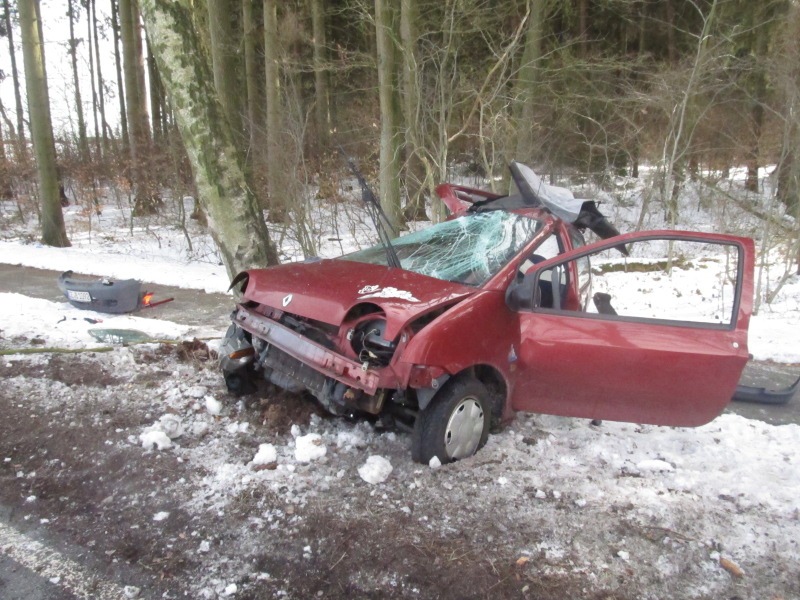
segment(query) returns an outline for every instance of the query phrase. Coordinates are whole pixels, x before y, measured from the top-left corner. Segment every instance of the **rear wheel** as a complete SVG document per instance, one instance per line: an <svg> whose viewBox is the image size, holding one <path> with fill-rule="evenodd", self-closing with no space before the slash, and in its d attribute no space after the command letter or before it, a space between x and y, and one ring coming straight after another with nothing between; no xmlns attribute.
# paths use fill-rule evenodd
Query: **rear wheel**
<svg viewBox="0 0 800 600"><path fill-rule="evenodd" d="M430 405L418 414L412 435L412 457L415 461L426 464L436 455L442 464L471 456L487 442L491 413L489 406L489 391L481 382L471 377L461 377L450 381L433 399Z"/></svg>

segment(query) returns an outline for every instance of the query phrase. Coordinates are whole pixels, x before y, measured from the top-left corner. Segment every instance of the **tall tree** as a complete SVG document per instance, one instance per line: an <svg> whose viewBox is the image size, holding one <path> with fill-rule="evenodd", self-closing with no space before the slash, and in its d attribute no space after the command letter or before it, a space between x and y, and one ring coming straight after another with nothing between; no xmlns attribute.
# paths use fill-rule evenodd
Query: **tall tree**
<svg viewBox="0 0 800 600"><path fill-rule="evenodd" d="M94 41L94 48L97 82L99 115L101 127L102 153L104 156L108 154L108 127L105 110L105 85L101 67L99 35L98 22L96 8L96 0L89 0L91 7L92 31L92 38Z"/></svg>
<svg viewBox="0 0 800 600"><path fill-rule="evenodd" d="M18 5L30 123L38 176L41 208L42 243L52 246L61 247L70 246L65 227L60 200L58 174L50 111L41 23L38 0L18 0Z"/></svg>
<svg viewBox="0 0 800 600"><path fill-rule="evenodd" d="M247 117L245 129L248 133L249 148L247 154L251 161L257 146L256 140L260 119L260 91L262 87L259 83L259 58L257 52L257 29L255 21L254 0L242 0L243 41L244 45L245 75L245 83L247 98Z"/></svg>
<svg viewBox="0 0 800 600"><path fill-rule="evenodd" d="M329 89L327 62L327 43L324 0L311 0L312 27L313 39L313 62L315 77L315 117L318 142L323 148L327 145L329 133L331 127Z"/></svg>
<svg viewBox="0 0 800 600"><path fill-rule="evenodd" d="M148 50L147 65L147 70L150 84L149 89L151 128L153 139L157 146L165 133L162 126L163 96L163 90L155 58L153 55L149 38L145 38Z"/></svg>
<svg viewBox="0 0 800 600"><path fill-rule="evenodd" d="M411 220L422 220L426 219L424 198L422 194L426 182L431 183L432 176L421 157L420 105L422 101L419 84L420 70L417 48L419 35L418 30L419 13L417 0L400 0L400 36L402 63L402 110L405 127L406 175L405 179L408 196L408 201L404 214L405 218Z"/></svg>
<svg viewBox="0 0 800 600"><path fill-rule="evenodd" d="M23 104L21 99L19 75L17 66L16 55L11 18L11 9L9 0L3 0L4 6L4 18L8 40L9 56L11 67L14 92L17 126L16 136L17 140L17 160L24 160L26 152Z"/></svg>
<svg viewBox="0 0 800 600"><path fill-rule="evenodd" d="M401 127L402 116L397 81L398 77L395 45L396 35L396 12L388 0L375 0L375 18L379 89L379 98L381 119L380 154L380 166L379 183L381 204L391 224L394 235L398 234L403 225L400 190L400 173L402 162L402 147L403 139Z"/></svg>
<svg viewBox="0 0 800 600"><path fill-rule="evenodd" d="M137 0L119 0L120 27L123 51L123 64L128 125L129 129L130 155L132 166L132 177L135 194L134 212L139 215L156 213L159 199L153 194L150 178L146 168L147 154L150 139L143 79L143 57Z"/></svg>
<svg viewBox="0 0 800 600"><path fill-rule="evenodd" d="M136 98L139 105L136 109L135 113L141 122L139 126L141 130L141 134L145 143L149 143L151 136L147 109L146 78L146 69L144 55L143 31L139 6L139 0L130 0L131 12L131 20L133 36L134 61L133 66L135 72L137 84L137 93Z"/></svg>
<svg viewBox="0 0 800 600"><path fill-rule="evenodd" d="M82 99L81 94L77 60L77 47L81 40L77 39L75 35L75 27L76 13L75 0L68 0L67 7L70 36L68 42L70 59L72 68L74 92L76 114L78 123L78 146L82 161L87 161L89 157L89 150L87 138Z"/></svg>
<svg viewBox="0 0 800 600"><path fill-rule="evenodd" d="M768 84L767 63L770 40L775 37L775 29L783 15L776 14L776 2L772 0L764 0L757 2L735 2L731 16L743 25L744 34L734 37L734 43L737 47L736 54L743 58L744 67L743 88L746 98L746 109L748 113L750 140L748 140L746 153L748 172L744 187L750 191L759 192L759 181L760 145L768 97Z"/></svg>
<svg viewBox="0 0 800 600"><path fill-rule="evenodd" d="M5 137L3 127L3 121L0 117L0 199L4 200L13 198L13 187L10 178L11 169L9 163L5 147ZM0 116L5 114L1 98L0 100Z"/></svg>
<svg viewBox="0 0 800 600"><path fill-rule="evenodd" d="M120 111L120 121L123 146L127 151L129 147L129 137L127 119L127 114L123 76L122 61L120 48L121 42L121 35L119 21L119 0L110 0L111 4L111 17L117 85L117 89Z"/></svg>
<svg viewBox="0 0 800 600"><path fill-rule="evenodd" d="M516 88L518 92L514 107L516 132L516 150L514 159L524 162L533 160L534 156L536 133L534 129L534 123L535 105L537 97L537 88L540 82L540 63L543 51L544 26L547 13L549 0L533 0L528 17L528 22L524 48L516 84Z"/></svg>
<svg viewBox="0 0 800 600"><path fill-rule="evenodd" d="M92 99L92 113L94 128L94 140L95 152L99 158L100 152L100 141L101 135L98 106L99 106L98 90L95 78L96 71L95 58L93 47L95 42L91 15L93 8L94 0L86 0L85 4L87 27L87 41L89 60L89 70Z"/></svg>
<svg viewBox="0 0 800 600"><path fill-rule="evenodd" d="M214 80L214 84L225 115L228 120L235 137L240 139L243 134L242 119L242 97L237 75L240 71L239 62L236 51L238 47L237 38L235 34L234 17L239 11L239 0L208 0L208 21Z"/></svg>
<svg viewBox="0 0 800 600"><path fill-rule="evenodd" d="M142 13L155 57L191 163L199 198L208 213L210 230L217 244L228 272L231 276L243 269L278 263L277 254L271 241L260 209L245 179L241 156L234 144L233 136L212 83L213 79L210 66L202 49L188 7L171 0L141 0Z"/></svg>
<svg viewBox="0 0 800 600"><path fill-rule="evenodd" d="M776 54L775 62L776 80L780 82L780 91L782 119L782 134L780 158L778 162L777 185L776 193L778 198L795 217L796 229L800 238L800 6L794 2L789 9ZM800 254L797 258L797 269L800 274Z"/></svg>
<svg viewBox="0 0 800 600"><path fill-rule="evenodd" d="M264 0L263 8L264 14L265 89L266 105L266 136L268 171L267 176L267 185L269 198L270 220L281 223L287 219L287 204L284 197L285 189L282 181L283 175L281 145L282 132L281 117L281 101L279 59L279 50L277 4L276 0Z"/></svg>

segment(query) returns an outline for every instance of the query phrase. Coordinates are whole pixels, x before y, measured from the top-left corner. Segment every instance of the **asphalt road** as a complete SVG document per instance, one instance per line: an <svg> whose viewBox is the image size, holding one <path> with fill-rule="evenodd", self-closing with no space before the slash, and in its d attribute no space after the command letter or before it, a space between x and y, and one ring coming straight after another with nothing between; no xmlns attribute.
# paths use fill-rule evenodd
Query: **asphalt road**
<svg viewBox="0 0 800 600"><path fill-rule="evenodd" d="M6 600L74 600L75 596L43 576L0 553L0 597Z"/></svg>
<svg viewBox="0 0 800 600"><path fill-rule="evenodd" d="M188 289L145 283L143 290L154 292L153 302L172 297L174 301L137 312L135 316L173 321L195 327L203 326L225 328L230 322L230 314L233 308L233 296L216 293L206 293L201 290ZM12 292L61 303L66 300L57 285L57 280L62 272L23 267L15 265L0 264L0 292ZM101 279L96 276L85 276L89 279ZM74 273L78 278L82 274Z"/></svg>

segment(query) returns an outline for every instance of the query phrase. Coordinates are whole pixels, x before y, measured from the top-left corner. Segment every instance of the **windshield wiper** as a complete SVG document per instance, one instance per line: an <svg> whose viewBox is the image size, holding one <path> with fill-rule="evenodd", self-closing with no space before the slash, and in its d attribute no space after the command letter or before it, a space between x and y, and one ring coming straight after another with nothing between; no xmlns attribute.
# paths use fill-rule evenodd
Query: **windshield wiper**
<svg viewBox="0 0 800 600"><path fill-rule="evenodd" d="M378 234L381 243L386 253L388 266L398 268L402 268L400 261L394 248L391 244L391 237L387 231L392 225L382 208L379 201L374 194L353 160L344 150L340 145L338 149L345 159L351 171L356 178L361 189L362 201L365 205Z"/></svg>

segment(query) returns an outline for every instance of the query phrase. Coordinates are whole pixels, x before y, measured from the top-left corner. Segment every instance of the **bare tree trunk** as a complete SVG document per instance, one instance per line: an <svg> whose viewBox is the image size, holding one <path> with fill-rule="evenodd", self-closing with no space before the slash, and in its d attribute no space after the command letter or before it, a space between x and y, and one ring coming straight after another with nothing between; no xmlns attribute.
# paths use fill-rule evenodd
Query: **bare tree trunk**
<svg viewBox="0 0 800 600"><path fill-rule="evenodd" d="M147 160L147 148L149 144L149 129L145 104L143 78L140 74L143 59L142 54L138 7L135 0L120 0L119 6L121 35L123 50L123 66L125 82L126 102L130 140L130 151L132 179L135 192L134 215L155 214L160 200L152 193L152 186L146 166Z"/></svg>
<svg viewBox="0 0 800 600"><path fill-rule="evenodd" d="M96 10L96 0L90 0L91 4L91 10L92 28L94 44L95 64L97 79L97 85L98 103L101 133L102 151L101 156L108 156L108 143L109 139L108 134L109 125L108 127L105 111L105 87L100 58L100 51L98 22Z"/></svg>
<svg viewBox="0 0 800 600"><path fill-rule="evenodd" d="M9 0L3 0L4 4L5 20L6 31L8 39L9 55L11 66L14 92L17 126L16 136L17 142L17 160L24 162L27 155L26 151L23 104L21 98L19 75L16 58Z"/></svg>
<svg viewBox="0 0 800 600"><path fill-rule="evenodd" d="M130 145L127 120L127 113L123 80L122 62L120 48L120 28L118 15L119 11L119 0L110 0L111 4L112 30L113 36L118 97L120 109L120 119L123 148L127 151Z"/></svg>
<svg viewBox="0 0 800 600"><path fill-rule="evenodd" d="M589 49L588 32L588 0L578 0L578 30L579 54L581 58L586 58ZM539 0L534 0L535 3L540 3Z"/></svg>
<svg viewBox="0 0 800 600"><path fill-rule="evenodd" d="M135 64L137 59L135 49L132 4L135 0L119 0L119 15L122 46L122 63L124 75L125 91L125 100L130 137L131 153L133 160L141 150L140 146L144 136L141 130L141 119L137 113L139 104L138 96L139 90Z"/></svg>
<svg viewBox="0 0 800 600"><path fill-rule="evenodd" d="M142 0L142 11L164 86L169 96L192 167L199 197L210 217L209 227L218 246L228 272L231 276L243 269L277 264L277 254L272 244L261 212L254 197L245 181L242 162L213 86L211 69L204 57L189 9L170 0Z"/></svg>
<svg viewBox="0 0 800 600"><path fill-rule="evenodd" d="M137 103L135 114L139 121L140 134L142 137L143 144L148 145L151 139L147 107L147 103L145 65L143 39L143 31L139 6L139 0L129 0L131 8L131 19L133 36L134 60L133 67L135 72L137 85L136 84L137 92L136 97Z"/></svg>
<svg viewBox="0 0 800 600"><path fill-rule="evenodd" d="M794 26L789 32L782 56L785 63L782 80L783 96L783 124L781 154L777 169L777 185L776 196L786 206L787 212L795 217L797 235L800 236L800 154L798 150L800 146L800 69L797 62L800 57L800 40L795 33L800 31L800 6L791 8L789 22ZM800 273L800 255L798 255L798 273Z"/></svg>
<svg viewBox="0 0 800 600"><path fill-rule="evenodd" d="M751 132L752 138L750 147L748 153L747 167L748 169L745 187L748 191L759 192L759 154L760 140L763 127L764 113L764 108L759 98L753 98L751 108Z"/></svg>
<svg viewBox="0 0 800 600"><path fill-rule="evenodd" d="M242 0L243 32L245 63L245 81L247 96L247 122L245 128L248 134L249 147L247 155L251 164L257 147L257 133L260 122L259 114L261 114L259 106L260 92L261 87L258 80L258 70L257 41L254 8L254 0Z"/></svg>
<svg viewBox="0 0 800 600"><path fill-rule="evenodd" d="M5 148L5 137L3 127L3 119L0 117L0 200L9 200L14 198L13 188L10 175L11 169L8 161L8 157ZM5 116L5 111L0 97L0 116Z"/></svg>
<svg viewBox="0 0 800 600"><path fill-rule="evenodd" d="M279 53L277 22L277 4L275 0L264 0L264 37L265 71L266 121L267 169L267 183L270 213L270 220L274 222L284 222L287 217L287 205L284 192L285 187L282 183L283 173L281 167L281 142L282 136L279 69L278 63Z"/></svg>
<svg viewBox="0 0 800 600"><path fill-rule="evenodd" d="M60 200L58 175L50 112L40 14L37 0L18 0L18 4L30 123L36 160L42 211L42 243L52 246L61 247L71 246L65 228Z"/></svg>
<svg viewBox="0 0 800 600"><path fill-rule="evenodd" d="M675 22L675 0L665 0L665 21L666 21L665 25L667 36L667 54L669 62L672 65L676 64L678 60L678 54L675 36L676 29Z"/></svg>
<svg viewBox="0 0 800 600"><path fill-rule="evenodd" d="M86 162L89 158L89 152L80 86L78 73L77 54L77 46L79 41L75 36L75 11L74 0L68 0L67 4L67 8L69 27L69 52L72 70L74 91L75 106L78 125L78 145L81 161Z"/></svg>
<svg viewBox="0 0 800 600"><path fill-rule="evenodd" d="M388 218L394 235L398 234L403 225L400 191L400 179L402 143L402 134L400 123L402 118L397 83L398 77L395 56L395 16L391 3L386 0L375 0L375 15L381 126L380 159L380 199L382 207Z"/></svg>
<svg viewBox="0 0 800 600"><path fill-rule="evenodd" d="M691 143L693 127L688 113L691 102L697 93L697 88L704 66L704 62L708 47L711 30L716 18L717 0L712 0L708 13L704 18L703 29L698 37L694 60L688 81L680 96L680 100L672 111L673 117L669 125L669 129L664 141L661 160L664 176L663 193L662 197L667 208L668 223L672 229L676 226L678 214L678 204L677 199L680 185L684 180L683 169L685 157ZM644 215L640 215L640 225Z"/></svg>
<svg viewBox="0 0 800 600"><path fill-rule="evenodd" d="M87 22L87 40L89 59L89 72L91 85L92 101L92 110L94 129L94 142L96 154L100 156L100 126L98 118L98 95L95 80L95 66L94 55L92 51L94 38L92 24L91 13L94 0L86 0Z"/></svg>
<svg viewBox="0 0 800 600"><path fill-rule="evenodd" d="M531 7L524 48L516 84L518 92L515 105L516 145L515 159L522 162L533 161L536 146L533 132L535 101L539 76L539 62L542 56L542 43L547 0L534 0Z"/></svg>
<svg viewBox="0 0 800 600"><path fill-rule="evenodd" d="M759 192L759 179L758 175L759 165L760 144L764 121L765 107L767 96L767 79L766 68L763 64L768 52L770 31L767 25L767 17L763 6L759 5L755 10L756 18L753 35L755 36L752 53L755 62L750 79L749 91L750 113L750 125L751 139L748 151L748 172L745 187L748 191Z"/></svg>
<svg viewBox="0 0 800 600"><path fill-rule="evenodd" d="M239 0L208 0L207 4L214 80L214 84L224 112L236 140L241 141L243 136L242 117L242 101L237 76L240 70L239 62L237 58L236 51L238 45L231 20L232 15L239 10Z"/></svg>
<svg viewBox="0 0 800 600"><path fill-rule="evenodd" d="M148 50L147 67L150 84L149 88L149 92L151 123L152 134L155 145L158 146L162 140L164 133L162 126L162 121L163 91L158 70L156 64L155 58L152 53L152 50L149 38L146 39Z"/></svg>
<svg viewBox="0 0 800 600"><path fill-rule="evenodd" d="M402 49L402 108L405 127L406 171L405 178L408 200L403 217L408 220L424 220L428 218L425 212L424 191L427 183L432 183L432 175L421 158L420 106L419 71L417 47L418 37L418 11L417 0L401 0L400 15L400 37Z"/></svg>
<svg viewBox="0 0 800 600"><path fill-rule="evenodd" d="M324 4L322 0L311 0L311 4L313 39L313 59L315 78L315 115L318 145L324 149L327 145L331 126L330 113L330 103L328 90L327 51Z"/></svg>

